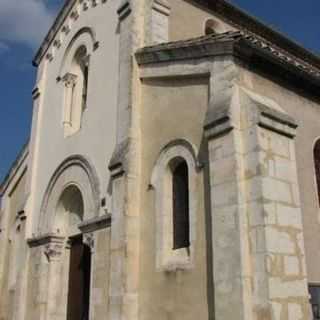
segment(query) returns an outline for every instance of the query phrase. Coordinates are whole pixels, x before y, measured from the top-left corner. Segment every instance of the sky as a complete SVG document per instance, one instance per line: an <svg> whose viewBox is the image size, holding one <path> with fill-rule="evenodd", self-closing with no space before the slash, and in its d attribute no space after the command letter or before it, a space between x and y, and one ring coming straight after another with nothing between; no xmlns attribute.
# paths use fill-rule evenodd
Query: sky
<svg viewBox="0 0 320 320"><path fill-rule="evenodd" d="M34 85L36 69L32 66L31 62L34 55L64 0L0 0L0 95L1 99L0 106L0 181L2 180L24 144L28 139L30 133L32 110L32 100L31 93ZM320 0L230 0L231 3L236 5L251 15L255 16L263 22L284 34L302 45L318 54L320 53Z"/></svg>

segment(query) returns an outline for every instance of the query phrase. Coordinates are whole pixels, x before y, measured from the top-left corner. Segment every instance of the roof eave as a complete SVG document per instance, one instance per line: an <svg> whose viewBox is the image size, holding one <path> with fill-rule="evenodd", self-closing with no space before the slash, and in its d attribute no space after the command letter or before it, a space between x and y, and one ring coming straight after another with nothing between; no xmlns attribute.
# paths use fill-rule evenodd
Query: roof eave
<svg viewBox="0 0 320 320"><path fill-rule="evenodd" d="M168 63L177 61L207 58L221 56L228 56L239 59L249 66L263 68L270 73L272 69L276 77L284 77L288 80L296 82L302 80L303 84L305 90L312 90L313 94L320 91L320 77L312 74L304 69L291 63L286 60L276 56L270 51L254 45L242 38L231 41L211 43L204 43L192 45L176 47L167 49L165 47L161 48L153 47L137 50L136 55L137 62L140 66L163 63Z"/></svg>
<svg viewBox="0 0 320 320"><path fill-rule="evenodd" d="M65 0L64 4L60 10L51 27L48 32L39 48L34 57L32 62L33 66L38 67L43 57L46 53L54 39L56 35L60 29L66 18L69 14L74 4L77 0Z"/></svg>
<svg viewBox="0 0 320 320"><path fill-rule="evenodd" d="M231 4L225 0L186 0L201 4L217 14L225 20L229 20L233 24L256 34L277 45L300 58L320 68L320 61L318 56L287 36L267 25L243 10Z"/></svg>
<svg viewBox="0 0 320 320"><path fill-rule="evenodd" d="M21 150L16 158L12 164L7 174L4 178L0 183L0 197L4 196L3 195L6 191L12 180L19 170L24 163L28 156L29 152L29 140L28 142L24 144Z"/></svg>

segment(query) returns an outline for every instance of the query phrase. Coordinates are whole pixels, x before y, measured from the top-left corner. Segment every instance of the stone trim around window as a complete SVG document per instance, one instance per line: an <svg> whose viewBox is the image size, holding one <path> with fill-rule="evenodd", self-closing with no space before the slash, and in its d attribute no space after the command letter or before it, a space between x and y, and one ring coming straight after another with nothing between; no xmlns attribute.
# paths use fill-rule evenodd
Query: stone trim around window
<svg viewBox="0 0 320 320"><path fill-rule="evenodd" d="M156 217L156 265L157 271L173 271L193 268L194 261L196 234L196 224L197 192L196 187L197 181L198 161L197 163L195 148L186 142L184 144L177 142L177 144L171 143L162 150L153 170L151 181L151 186L154 190L155 196L154 210ZM172 186L172 172L169 166L174 160L185 161L188 167L189 197L189 218L190 246L186 248L174 249L173 229Z"/></svg>

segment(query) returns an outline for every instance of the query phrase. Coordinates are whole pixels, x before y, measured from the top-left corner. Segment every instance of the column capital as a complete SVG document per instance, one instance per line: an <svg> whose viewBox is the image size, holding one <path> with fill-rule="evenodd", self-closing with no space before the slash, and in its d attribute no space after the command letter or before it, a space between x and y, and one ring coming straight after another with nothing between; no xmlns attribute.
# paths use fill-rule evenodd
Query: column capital
<svg viewBox="0 0 320 320"><path fill-rule="evenodd" d="M52 233L46 233L48 234L41 235L33 238L29 238L27 241L28 244L31 248L36 247L41 247L43 248L43 252L47 258L49 262L52 261L58 260L62 253L65 237Z"/></svg>
<svg viewBox="0 0 320 320"><path fill-rule="evenodd" d="M66 73L63 77L62 79L64 83L67 88L71 88L71 87L75 86L77 78L77 75L70 73Z"/></svg>
<svg viewBox="0 0 320 320"><path fill-rule="evenodd" d="M92 254L94 252L95 244L95 238L94 233L90 232L92 233L87 233L83 234L83 243L89 247Z"/></svg>

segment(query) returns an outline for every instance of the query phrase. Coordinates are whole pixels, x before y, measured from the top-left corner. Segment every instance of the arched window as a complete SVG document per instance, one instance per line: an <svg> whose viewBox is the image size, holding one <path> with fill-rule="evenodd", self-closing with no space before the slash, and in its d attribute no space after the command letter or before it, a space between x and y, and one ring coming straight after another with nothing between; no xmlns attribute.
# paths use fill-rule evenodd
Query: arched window
<svg viewBox="0 0 320 320"><path fill-rule="evenodd" d="M64 113L64 118L63 122L65 130L65 136L71 135L79 130L81 126L82 115L87 106L87 93L88 85L89 63L89 56L86 48L83 44L77 50L74 55L69 71L63 78L65 85Z"/></svg>
<svg viewBox="0 0 320 320"><path fill-rule="evenodd" d="M56 226L59 228L59 232L68 233L71 231L66 229L66 227L73 228L77 227L77 225L83 221L84 211L84 205L82 195L79 189L74 185L69 185L63 192L59 200L57 207L59 217L56 217L60 220L56 222Z"/></svg>
<svg viewBox="0 0 320 320"><path fill-rule="evenodd" d="M317 187L318 197L319 205L320 207L320 138L316 143L314 147L314 159L315 171Z"/></svg>
<svg viewBox="0 0 320 320"><path fill-rule="evenodd" d="M189 247L190 243L189 235L190 231L189 226L189 191L188 172L188 168L187 163L183 160L175 166L172 170L172 197L173 205L172 203L173 213L173 249L178 249L185 248Z"/></svg>
<svg viewBox="0 0 320 320"><path fill-rule="evenodd" d="M216 29L217 27L217 23L212 19L208 19L205 24L205 28L204 33L205 31L205 35L215 34L217 33Z"/></svg>
<svg viewBox="0 0 320 320"><path fill-rule="evenodd" d="M180 269L187 269L193 267L196 233L196 219L197 197L198 192L196 183L197 171L197 161L195 155L194 147L184 140L174 141L164 148L159 157L154 168L151 179L151 185L153 186L155 193L154 211L156 220L156 261L157 269L169 271Z"/></svg>

